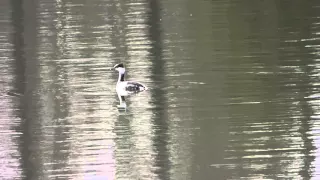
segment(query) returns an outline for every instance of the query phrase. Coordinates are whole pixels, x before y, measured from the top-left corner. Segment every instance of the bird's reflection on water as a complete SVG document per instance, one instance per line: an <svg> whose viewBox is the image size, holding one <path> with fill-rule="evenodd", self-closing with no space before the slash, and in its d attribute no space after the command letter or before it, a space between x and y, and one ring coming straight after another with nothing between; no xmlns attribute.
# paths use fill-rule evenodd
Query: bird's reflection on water
<svg viewBox="0 0 320 180"><path fill-rule="evenodd" d="M117 105L118 110L121 111L126 111L127 110L127 106L125 98L125 96L122 96L117 90L117 94L119 99L119 105Z"/></svg>
<svg viewBox="0 0 320 180"><path fill-rule="evenodd" d="M121 92L117 91L116 90L119 101L119 104L117 105L118 111L123 112L128 110L128 108L126 100L128 98L131 96L135 96L141 93L145 93L145 91L139 92L134 93L129 95L123 95Z"/></svg>

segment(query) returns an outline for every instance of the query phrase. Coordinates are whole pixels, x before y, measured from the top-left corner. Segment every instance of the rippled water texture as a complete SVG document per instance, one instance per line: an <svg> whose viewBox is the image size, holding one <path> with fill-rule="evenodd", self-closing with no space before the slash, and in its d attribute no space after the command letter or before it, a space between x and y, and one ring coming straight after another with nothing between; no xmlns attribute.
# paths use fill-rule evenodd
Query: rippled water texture
<svg viewBox="0 0 320 180"><path fill-rule="evenodd" d="M114 179L163 179L183 180L222 179L320 179L320 137L320 77L320 3L316 1L248 1L232 0L228 1L190 0L129 0L125 1L95 0L36 0L32 1L12 0L1 0L0 5L0 142L0 180L27 179L71 179L75 180ZM119 100L115 89L118 74L108 69L120 61L126 65L128 79L144 83L149 87L149 91L126 98L127 111L118 111Z"/></svg>

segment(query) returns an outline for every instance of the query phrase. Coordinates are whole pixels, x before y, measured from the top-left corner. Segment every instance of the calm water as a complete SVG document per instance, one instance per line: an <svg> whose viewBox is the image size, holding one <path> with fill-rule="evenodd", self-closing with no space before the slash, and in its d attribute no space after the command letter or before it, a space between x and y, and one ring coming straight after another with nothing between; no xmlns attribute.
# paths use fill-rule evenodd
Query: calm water
<svg viewBox="0 0 320 180"><path fill-rule="evenodd" d="M78 180L113 179L209 180L215 179L320 179L320 1L251 1L231 0L227 1L191 0L133 0L124 1L98 0L36 0L25 3L21 0L1 0L0 5L0 142L0 180L25 179L29 180L66 179ZM128 111L119 113L117 106L119 102L115 89L117 74L107 69L120 61L126 64L127 78L145 83L151 90L127 98Z"/></svg>

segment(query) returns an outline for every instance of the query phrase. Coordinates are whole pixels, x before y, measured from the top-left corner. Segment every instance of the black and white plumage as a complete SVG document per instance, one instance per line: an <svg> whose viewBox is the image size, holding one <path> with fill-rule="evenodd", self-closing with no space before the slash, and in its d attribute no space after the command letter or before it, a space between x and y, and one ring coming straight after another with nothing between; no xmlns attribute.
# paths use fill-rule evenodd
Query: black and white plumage
<svg viewBox="0 0 320 180"><path fill-rule="evenodd" d="M120 64L116 64L112 69L118 71L119 75L117 83L116 88L117 93L121 96L125 96L136 93L141 92L147 90L147 87L141 83L133 81L125 81L125 68L123 64L121 62Z"/></svg>

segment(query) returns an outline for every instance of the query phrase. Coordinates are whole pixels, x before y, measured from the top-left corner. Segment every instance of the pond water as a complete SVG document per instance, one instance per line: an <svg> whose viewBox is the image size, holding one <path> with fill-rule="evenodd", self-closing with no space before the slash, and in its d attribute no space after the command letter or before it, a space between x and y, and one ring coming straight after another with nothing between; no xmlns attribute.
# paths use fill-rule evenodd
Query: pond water
<svg viewBox="0 0 320 180"><path fill-rule="evenodd" d="M21 0L5 0L0 2L0 92L1 96L0 111L0 179L6 180L19 179L91 179L159 179L163 180L208 179L319 179L320 147L320 77L320 4L316 1L248 1L232 0L228 1L158 0L149 1L143 0L117 1L103 0L58 0L54 1L36 0L25 3ZM127 110L122 112L117 109L119 102L115 89L118 74L108 69L119 62L126 64L127 79L139 81L147 85L150 90L126 98Z"/></svg>

